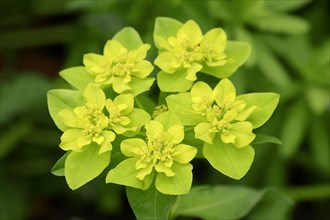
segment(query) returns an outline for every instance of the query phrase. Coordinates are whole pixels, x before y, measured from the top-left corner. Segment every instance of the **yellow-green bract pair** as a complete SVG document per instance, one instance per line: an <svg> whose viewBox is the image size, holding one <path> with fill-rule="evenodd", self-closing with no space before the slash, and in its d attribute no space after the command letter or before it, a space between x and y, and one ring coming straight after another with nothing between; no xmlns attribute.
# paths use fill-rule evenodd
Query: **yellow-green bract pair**
<svg viewBox="0 0 330 220"><path fill-rule="evenodd" d="M63 133L61 140L60 146L63 150L68 151L64 159L64 174L70 188L75 189L83 185L100 174L110 163L111 150L113 149L112 143L119 134L128 137L136 135L144 124L150 120L150 115L143 110L134 107L134 99L132 94L125 94L117 95L114 99L106 98L105 94L99 87L94 84L89 84L83 93L79 91L62 89L52 90L48 92L48 104L50 113L57 126Z"/></svg>
<svg viewBox="0 0 330 220"><path fill-rule="evenodd" d="M232 41L227 41L226 33L220 28L214 28L203 34L198 24L191 19L184 24L174 19L164 17L156 18L154 33L154 41L159 53L158 57L156 58L155 63L161 70L157 75L157 81L161 91L168 92L181 92L189 90L193 83L197 78L196 73L204 73L219 78L224 78L228 77L235 72L237 68L245 62L250 54L250 47L247 43Z"/></svg>
<svg viewBox="0 0 330 220"><path fill-rule="evenodd" d="M147 138L145 140L138 138L126 139L121 144L121 150L124 155L130 158L123 161L116 167L109 172L106 181L142 189L144 190L148 189L155 179L155 185L157 190L165 194L171 194L176 195L188 193L191 187L192 181L192 166L189 162L193 159L198 150L190 145L182 144L184 137L184 128L176 116L169 112L159 115L155 120L150 121L145 125Z"/></svg>
<svg viewBox="0 0 330 220"><path fill-rule="evenodd" d="M190 92L176 94L168 96L166 100L170 111L174 112L183 124L187 126L194 126L194 137L203 141L203 155L210 163L214 168L226 175L236 179L243 177L249 169L254 159L254 151L250 144L254 139L256 135L251 131L255 128L259 127L269 119L276 107L279 100L279 95L272 93L253 93L236 96L236 91L234 86L229 79L224 78L220 81L213 90L205 82L198 82L193 85Z"/></svg>

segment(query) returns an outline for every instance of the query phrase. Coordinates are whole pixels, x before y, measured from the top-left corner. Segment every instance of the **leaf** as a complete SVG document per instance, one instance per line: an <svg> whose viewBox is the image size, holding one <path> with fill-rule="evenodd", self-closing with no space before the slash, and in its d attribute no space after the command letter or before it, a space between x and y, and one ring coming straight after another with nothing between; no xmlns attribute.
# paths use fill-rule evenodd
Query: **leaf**
<svg viewBox="0 0 330 220"><path fill-rule="evenodd" d="M273 136L266 135L260 134L256 134L256 137L251 144L252 145L256 144L260 144L271 143L280 145L284 144L279 139Z"/></svg>
<svg viewBox="0 0 330 220"><path fill-rule="evenodd" d="M257 38L256 51L258 58L258 60L257 65L260 70L273 84L282 89L287 89L291 84L291 80L289 76L289 74L285 68L279 61L272 52L268 46L264 44L260 38Z"/></svg>
<svg viewBox="0 0 330 220"><path fill-rule="evenodd" d="M329 135L330 131L328 123L324 123L324 117L314 117L314 118L311 123L311 128L309 134L309 146L308 144L310 154L315 164L321 172L323 172L325 176L330 176L330 156L329 158L330 152L330 147L329 149L330 143Z"/></svg>
<svg viewBox="0 0 330 220"><path fill-rule="evenodd" d="M263 195L262 199L261 200L247 217L248 220L263 220L267 219L268 220L289 219L289 215L288 215L290 211L293 207L293 201L287 196L277 190L272 188L268 188L261 191Z"/></svg>
<svg viewBox="0 0 330 220"><path fill-rule="evenodd" d="M135 96L136 96L144 92L149 90L153 83L155 79L156 78L147 78L141 79L136 77L132 77L132 81L128 84L132 89L133 90L128 90L123 93L129 93L134 95Z"/></svg>
<svg viewBox="0 0 330 220"><path fill-rule="evenodd" d="M94 144L90 145L86 146L84 151L80 152L76 152L72 151L67 157L65 163L65 177L68 184L71 189L74 190L82 186L99 175L100 175L103 170L109 165L110 161L110 156L111 152L109 151L98 155L99 147Z"/></svg>
<svg viewBox="0 0 330 220"><path fill-rule="evenodd" d="M126 27L124 28L118 32L116 34L112 39L117 41L119 42L125 47L129 50L137 49L137 48L143 44L143 43L138 32L133 28L131 27Z"/></svg>
<svg viewBox="0 0 330 220"><path fill-rule="evenodd" d="M263 193L246 187L240 186L233 186L218 185L214 186L200 186L192 188L189 194L185 195L179 196L175 205L174 216L186 216L195 217L203 219L240 219L250 212L253 207L259 202L262 197Z"/></svg>
<svg viewBox="0 0 330 220"><path fill-rule="evenodd" d="M265 6L270 9L276 11L291 11L299 9L304 6L310 3L311 1L312 0L308 0L284 1L277 1L267 0L269 1L265 1Z"/></svg>
<svg viewBox="0 0 330 220"><path fill-rule="evenodd" d="M31 136L31 131L34 131L35 129L34 125L30 122L33 122L24 118L18 121L16 119L15 123L10 124L9 127L3 127L1 128L0 141L0 159L5 158L12 151L16 148L20 146L20 143L28 137Z"/></svg>
<svg viewBox="0 0 330 220"><path fill-rule="evenodd" d="M307 129L308 129L309 119L310 116L303 100L297 100L291 107L287 109L286 114L283 118L283 125L281 129L280 135L280 139L281 139L283 143L283 147L281 149L280 153L283 158L288 159L295 155L304 140Z"/></svg>
<svg viewBox="0 0 330 220"><path fill-rule="evenodd" d="M171 167L175 175L171 177L166 176L164 173L158 173L155 183L157 190L161 192L161 193L173 195L187 194L189 191L191 187L193 175L192 177L192 165L188 163L187 164L183 164L175 162Z"/></svg>
<svg viewBox="0 0 330 220"><path fill-rule="evenodd" d="M164 48L169 46L167 42L168 37L175 37L178 31L182 26L183 24L177 20L172 18L164 17L157 17L155 21L155 25L153 35L155 46L159 49L164 49Z"/></svg>
<svg viewBox="0 0 330 220"><path fill-rule="evenodd" d="M181 121L178 118L173 112L169 111L165 112L166 113L161 114L154 119L159 122L164 126L164 130L168 130L171 127L175 125L182 125Z"/></svg>
<svg viewBox="0 0 330 220"><path fill-rule="evenodd" d="M55 90L52 90L48 91L47 96L48 106L50 114L56 125L61 131L64 131L68 129L66 125L64 124L58 114L61 110L66 109L72 110L74 108L81 105L84 105L86 101L85 100L82 94L78 91L70 90L59 89Z"/></svg>
<svg viewBox="0 0 330 220"><path fill-rule="evenodd" d="M177 117L179 118L183 125L196 125L206 120L205 119L204 117L203 117L198 113L192 109L192 103L190 93L178 93L180 94L171 95L166 98L166 100L169 110L176 114Z"/></svg>
<svg viewBox="0 0 330 220"><path fill-rule="evenodd" d="M255 106L257 107L249 116L246 120L252 123L253 127L253 128L257 128L263 125L270 118L274 111L279 101L279 95L274 93L248 93L250 94L245 94L237 96L236 100L242 100L246 102L247 104L247 108L251 106Z"/></svg>
<svg viewBox="0 0 330 220"><path fill-rule="evenodd" d="M190 89L194 81L190 81L185 78L187 74L186 70L182 70L178 71L171 74L166 73L162 71L158 72L157 77L157 83L159 87L162 92L184 92Z"/></svg>
<svg viewBox="0 0 330 220"><path fill-rule="evenodd" d="M237 180L242 178L247 172L249 170L254 158L254 149L249 145L245 147L241 148L237 148L232 144L226 144L221 141L219 135L216 135L214 139L212 145L205 142L203 149L203 155L214 168L225 175Z"/></svg>
<svg viewBox="0 0 330 220"><path fill-rule="evenodd" d="M51 173L56 176L65 176L64 169L65 165L65 161L70 152L66 152L54 165L51 170Z"/></svg>
<svg viewBox="0 0 330 220"><path fill-rule="evenodd" d="M170 208L171 208L177 196L163 194L157 191L153 184L149 189L145 191L128 187L126 187L126 192L129 203L134 212L135 216L138 220L163 220L168 219L169 215Z"/></svg>
<svg viewBox="0 0 330 220"><path fill-rule="evenodd" d="M282 14L278 13L279 14L273 14L269 16L256 17L255 19L249 21L250 24L263 31L279 33L288 34L301 34L305 33L310 30L310 25L306 20L299 17L286 14Z"/></svg>
<svg viewBox="0 0 330 220"><path fill-rule="evenodd" d="M154 173L149 174L151 175L145 176L145 177L143 181L139 180L136 176L139 172L140 171L135 168L136 161L137 163L138 158L131 158L124 160L118 164L115 168L109 171L106 178L106 183L113 183L132 187L144 190L148 189L152 183L154 178Z"/></svg>
<svg viewBox="0 0 330 220"><path fill-rule="evenodd" d="M46 94L48 90L52 88L52 84L46 77L42 77L41 74L38 75L32 72L21 72L18 74L11 74L16 76L12 79L8 80L4 76L1 80L0 89L0 98L1 102L0 107L0 124L3 125L18 116L26 114L28 112L32 112L42 110L47 107L45 103L46 98L45 94Z"/></svg>
<svg viewBox="0 0 330 220"><path fill-rule="evenodd" d="M329 86L328 88L324 87L325 88L318 86L320 85L310 85L307 89L306 87L306 91L305 95L307 103L312 111L317 115L321 115L328 110L330 105L329 92Z"/></svg>
<svg viewBox="0 0 330 220"><path fill-rule="evenodd" d="M235 29L235 31L236 39L239 41L246 42L250 44L251 46L251 53L246 63L246 66L251 67L255 65L255 64L258 60L257 54L255 48L256 47L255 45L256 43L254 38L252 34L243 27L239 26Z"/></svg>
<svg viewBox="0 0 330 220"><path fill-rule="evenodd" d="M145 123L151 119L150 115L145 111L141 109L135 107L131 113L127 115L131 121L128 127L139 127L139 128L145 125ZM136 135L140 130L140 129L135 130L137 131L128 131L123 134L123 135L131 137Z"/></svg>
<svg viewBox="0 0 330 220"><path fill-rule="evenodd" d="M173 217L184 216L194 217L204 219L215 219L220 220L237 219L241 219L247 216L247 219L255 220L256 219L286 219L288 212L292 207L293 201L283 194L276 190L271 188L267 188L262 190L256 190L242 186L235 186L218 185L214 186L200 186L191 188L190 194L179 196L172 210Z"/></svg>
<svg viewBox="0 0 330 220"><path fill-rule="evenodd" d="M224 52L227 55L228 61L224 66L214 67L210 67L206 65L203 65L203 69L200 71L202 72L213 76L219 78L226 78L233 74L240 66L246 62L249 57L251 52L251 48L250 44L242 42L234 41L227 41L227 46Z"/></svg>
<svg viewBox="0 0 330 220"><path fill-rule="evenodd" d="M59 73L61 77L77 89L83 92L89 83L93 83L94 81L94 77L87 72L85 68L86 67L80 66L76 67L74 67L63 70Z"/></svg>

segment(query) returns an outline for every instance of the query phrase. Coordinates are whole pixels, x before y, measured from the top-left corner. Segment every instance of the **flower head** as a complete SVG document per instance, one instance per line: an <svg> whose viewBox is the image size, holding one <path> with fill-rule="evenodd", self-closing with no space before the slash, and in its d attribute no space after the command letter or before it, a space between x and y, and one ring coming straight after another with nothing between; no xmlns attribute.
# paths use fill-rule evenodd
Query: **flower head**
<svg viewBox="0 0 330 220"><path fill-rule="evenodd" d="M161 68L165 72L169 74L173 74L182 69L186 69L186 74L185 78L190 81L196 81L196 73L202 70L204 65L211 66L222 66L226 64L226 55L224 51L226 47L226 34L222 29L218 28L213 29L203 35L199 26L193 20L189 20L178 30L177 34L166 39L162 39L165 51L160 53L154 63ZM157 36L158 40L161 36Z"/></svg>
<svg viewBox="0 0 330 220"><path fill-rule="evenodd" d="M111 131L107 130L109 121L103 112L105 105L105 96L102 90L90 84L86 89L84 93L84 97L86 101L85 105L76 107L72 110L64 109L58 113L64 123L69 129L65 131L61 137L61 141L60 146L63 150L70 150L79 152L84 150L84 146L90 145L91 143L95 143L101 147L99 153L111 150L112 148L111 142L115 139L115 134Z"/></svg>
<svg viewBox="0 0 330 220"><path fill-rule="evenodd" d="M134 100L133 95L129 94L118 95L114 100L108 99L106 101L106 108L109 114L109 128L119 134L127 135L134 134L139 131L139 130L150 118L149 114L142 110L134 108Z"/></svg>
<svg viewBox="0 0 330 220"><path fill-rule="evenodd" d="M126 139L121 144L121 151L125 156L130 157L127 162L123 161L123 164L133 166L132 171L135 174L127 173L126 176L132 176L133 180L129 181L127 177L125 180L118 180L118 172L121 176L128 171L122 168L122 164L119 164L116 168L110 171L107 177L108 181L144 189L148 189L152 182L153 176L156 175L156 188L161 192L168 194L181 194L186 193L189 191L191 184L191 166L189 163L198 151L193 147L185 144L181 144L184 138L184 130L182 125L174 125L166 129L162 123L156 120L152 120L145 125L146 131L146 141L138 138ZM174 189L175 185L170 186L172 181L181 181L182 185L180 189Z"/></svg>
<svg viewBox="0 0 330 220"><path fill-rule="evenodd" d="M224 143L231 143L240 148L246 146L252 142L255 136L252 132L253 127L251 123L246 120L256 107L252 106L246 108L247 104L241 100L236 100L236 92L232 83L227 79L223 79L215 88L212 92L208 85L202 82L199 82L194 85L191 91L192 103L193 103L192 108L197 112L206 117L206 122L199 123L195 128L195 133L196 137L211 145L215 135L220 135L221 139ZM209 94L206 99L203 95L202 90L207 92L204 94Z"/></svg>
<svg viewBox="0 0 330 220"><path fill-rule="evenodd" d="M115 40L110 40L105 44L103 55L96 54L92 53L86 54L83 61L85 66L87 70L91 75L96 76L94 81L96 84L107 85L111 85L116 93L121 93L127 90L131 90L132 88L130 84L136 78L143 79L147 77L151 72L153 68L152 64L148 61L145 60L147 52L150 48L150 44L143 44L135 49L129 50L119 42Z"/></svg>

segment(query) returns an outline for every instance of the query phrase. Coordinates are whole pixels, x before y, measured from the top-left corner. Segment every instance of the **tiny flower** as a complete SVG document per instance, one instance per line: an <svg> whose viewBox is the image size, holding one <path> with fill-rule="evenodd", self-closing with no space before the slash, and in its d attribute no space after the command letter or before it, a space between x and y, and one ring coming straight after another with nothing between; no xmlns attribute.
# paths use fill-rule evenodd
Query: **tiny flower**
<svg viewBox="0 0 330 220"><path fill-rule="evenodd" d="M184 130L182 125L175 125L166 130L161 122L153 120L148 122L145 126L146 130L147 141L138 138L126 139L121 144L121 150L125 156L130 157L108 173L107 181L143 189L147 189L152 182L153 176L156 175L156 188L161 192L167 194L183 194L189 191L191 184L191 171L192 167L189 163L197 153L197 151L194 147L181 143L184 137ZM128 169L124 169L124 164L127 166L133 166L133 174L127 172L127 178L124 177ZM172 181L179 182L183 185L178 189L171 183ZM118 172L122 177L119 181ZM127 181L132 178L132 180Z"/></svg>
<svg viewBox="0 0 330 220"><path fill-rule="evenodd" d="M111 150L112 148L111 142L115 139L115 134L111 131L107 130L109 123L108 118L104 115L103 111L105 106L105 96L102 90L90 84L86 89L84 93L84 97L86 101L85 105L76 107L72 110L64 109L58 113L64 123L69 129L65 131L61 137L60 147L64 150L68 151L69 150L80 152L84 150L84 146L94 143L100 146L99 154Z"/></svg>
<svg viewBox="0 0 330 220"><path fill-rule="evenodd" d="M134 108L134 100L133 95L129 94L118 95L114 100L108 99L106 101L106 108L109 113L109 128L114 131L118 134L122 134L124 135L129 133L133 134L139 131L140 127L142 127L149 119L150 121L150 116L144 110Z"/></svg>
<svg viewBox="0 0 330 220"><path fill-rule="evenodd" d="M119 42L115 40L110 40L105 44L103 55L100 55L92 53L86 54L83 61L87 71L95 77L94 83L102 85L112 85L114 92L120 93L132 89L130 83L136 78L140 79L144 79L153 71L153 66L150 62L145 60L147 52L150 48L150 44L143 44L135 49L129 50L125 47Z"/></svg>

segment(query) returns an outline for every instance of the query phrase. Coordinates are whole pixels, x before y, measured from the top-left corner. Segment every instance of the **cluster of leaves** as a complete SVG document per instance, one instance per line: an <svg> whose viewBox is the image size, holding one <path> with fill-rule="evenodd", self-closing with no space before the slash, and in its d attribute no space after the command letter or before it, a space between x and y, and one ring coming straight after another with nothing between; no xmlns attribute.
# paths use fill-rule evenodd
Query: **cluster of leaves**
<svg viewBox="0 0 330 220"><path fill-rule="evenodd" d="M240 179L247 173L254 159L254 149L250 146L256 137L252 130L264 124L271 116L279 100L279 95L272 93L255 93L236 95L236 90L232 82L228 79L250 56L250 45L242 42L227 41L226 33L220 28L215 28L203 34L199 26L192 20L183 23L171 18L161 17L156 19L154 34L154 41L159 53L154 62L160 69L157 75L157 84L167 105L157 106L151 117L139 103L139 94L149 90L154 81L150 74L155 67L145 58L150 45L143 43L138 33L131 27L124 28L105 44L103 55L91 53L85 55L83 61L84 65L63 70L60 75L76 89L56 89L48 92L48 104L50 113L57 126L62 132L60 147L67 152L54 166L53 171L54 175L65 176L70 189L76 189L98 176L110 165L111 168L106 177L106 182L129 186L139 190L156 189L163 194L178 195L189 193L193 180L191 160L195 157L205 158L215 169L234 179ZM205 73L220 82L213 88L197 77ZM120 158L116 164L110 163L112 153Z"/></svg>

